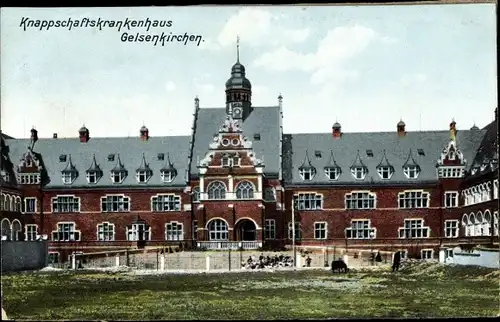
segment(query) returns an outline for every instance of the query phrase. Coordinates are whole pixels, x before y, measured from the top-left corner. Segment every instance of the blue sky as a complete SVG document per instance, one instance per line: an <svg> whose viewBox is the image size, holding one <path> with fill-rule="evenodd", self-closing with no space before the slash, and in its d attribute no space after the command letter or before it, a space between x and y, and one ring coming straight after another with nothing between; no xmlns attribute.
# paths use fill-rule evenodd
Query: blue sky
<svg viewBox="0 0 500 322"><path fill-rule="evenodd" d="M236 57L236 35L241 36L240 56L253 86L253 106L277 106L277 96L282 92L284 108L284 130L289 133L330 132L332 124L338 119L345 132L394 131L400 118L406 122L408 131L447 129L451 119L455 118L458 128L467 129L475 123L481 127L491 122L497 104L495 4L468 4L464 5L394 6L267 7L101 8L1 8L1 124L3 132L19 138L28 136L31 126L36 126L41 137L49 137L56 131L60 137L75 137L80 126L85 123L92 136L136 136L144 122L153 136L190 134L194 97L198 95L201 107L223 107L225 102L224 86ZM121 42L122 31L112 28L82 28L76 29L54 28L43 30L19 28L22 17L41 20L94 19L124 20L129 19L173 20L171 28L133 28L127 33L156 34L167 33L202 35L205 41L198 48L194 43L154 46L150 43Z"/></svg>

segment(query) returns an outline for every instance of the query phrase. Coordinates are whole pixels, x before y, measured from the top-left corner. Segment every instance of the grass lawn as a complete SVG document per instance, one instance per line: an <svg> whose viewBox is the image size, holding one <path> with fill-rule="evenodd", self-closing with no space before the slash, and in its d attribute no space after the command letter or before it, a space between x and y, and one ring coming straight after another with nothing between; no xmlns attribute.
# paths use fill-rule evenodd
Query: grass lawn
<svg viewBox="0 0 500 322"><path fill-rule="evenodd" d="M473 267L449 267L436 264L423 263L410 265L397 273L382 271L360 271L347 274L333 274L327 271L264 272L186 275L157 275L137 276L129 273L77 272L44 272L10 274L2 276L2 285L4 297L4 308L11 319L46 319L105 320L192 319L280 319L347 317L447 317L470 316L496 316L499 312L499 293L500 275L497 270Z"/></svg>

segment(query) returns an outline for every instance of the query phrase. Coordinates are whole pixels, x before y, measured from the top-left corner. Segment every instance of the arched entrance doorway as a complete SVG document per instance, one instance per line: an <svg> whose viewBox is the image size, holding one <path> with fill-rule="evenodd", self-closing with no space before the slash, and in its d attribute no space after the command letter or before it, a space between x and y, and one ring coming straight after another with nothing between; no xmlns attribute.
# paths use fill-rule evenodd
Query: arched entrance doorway
<svg viewBox="0 0 500 322"><path fill-rule="evenodd" d="M256 241L257 239L257 231L256 226L254 222L248 219L241 219L237 224L235 228L236 230L236 237L238 241Z"/></svg>

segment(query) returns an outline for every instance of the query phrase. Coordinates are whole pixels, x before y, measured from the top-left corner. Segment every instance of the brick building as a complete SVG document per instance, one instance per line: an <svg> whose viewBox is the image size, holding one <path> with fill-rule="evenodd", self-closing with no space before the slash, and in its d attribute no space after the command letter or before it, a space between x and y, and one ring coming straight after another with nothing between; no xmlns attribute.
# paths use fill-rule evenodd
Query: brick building
<svg viewBox="0 0 500 322"><path fill-rule="evenodd" d="M2 219L2 234L9 238L35 239L37 235L47 235L52 253L61 255L73 252L90 252L181 243L206 249L276 247L291 244L293 229L291 209L294 203L296 245L336 245L340 247L405 249L417 256L430 257L439 247L471 243L498 244L498 171L497 118L482 129L474 126L469 130L458 130L454 120L441 131L407 131L401 119L390 132L358 133L345 132L337 121L330 132L315 134L284 134L282 124L284 107L281 94L275 106L258 107L251 105L252 87L238 58L225 85L226 102L223 108L201 108L199 99L195 98L191 136L151 137L146 125L140 128L137 137L115 138L93 138L90 130L83 125L76 138L38 138L37 129L31 129L31 139L2 138ZM12 234L16 214L20 209L23 234Z"/></svg>

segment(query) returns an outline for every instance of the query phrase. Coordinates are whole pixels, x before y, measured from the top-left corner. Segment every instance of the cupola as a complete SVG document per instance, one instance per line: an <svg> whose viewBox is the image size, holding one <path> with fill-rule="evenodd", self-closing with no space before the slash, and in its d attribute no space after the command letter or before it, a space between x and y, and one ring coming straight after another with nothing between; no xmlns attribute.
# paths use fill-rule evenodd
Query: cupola
<svg viewBox="0 0 500 322"><path fill-rule="evenodd" d="M144 125L140 128L140 139L143 141L147 141L149 138L149 132L148 128Z"/></svg>
<svg viewBox="0 0 500 322"><path fill-rule="evenodd" d="M86 126L84 124L79 130L79 136L80 142L84 143L88 142L89 138L89 132L88 128L84 127Z"/></svg>
<svg viewBox="0 0 500 322"><path fill-rule="evenodd" d="M342 135L341 129L341 125L340 123L336 121L333 125L332 128L332 136L335 138L340 138Z"/></svg>
<svg viewBox="0 0 500 322"><path fill-rule="evenodd" d="M237 39L237 60L231 69L231 76L226 82L225 86L226 100L226 113L233 116L235 118L241 118L244 120L252 112L251 101L251 82L246 77L246 73L244 65L240 63L239 50L239 36Z"/></svg>
<svg viewBox="0 0 500 322"><path fill-rule="evenodd" d="M398 136L405 136L406 134L405 128L405 124L403 120L401 119L397 124L397 130Z"/></svg>

